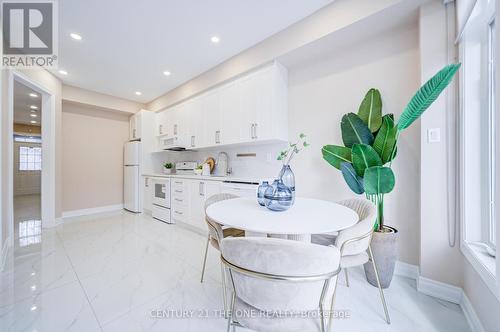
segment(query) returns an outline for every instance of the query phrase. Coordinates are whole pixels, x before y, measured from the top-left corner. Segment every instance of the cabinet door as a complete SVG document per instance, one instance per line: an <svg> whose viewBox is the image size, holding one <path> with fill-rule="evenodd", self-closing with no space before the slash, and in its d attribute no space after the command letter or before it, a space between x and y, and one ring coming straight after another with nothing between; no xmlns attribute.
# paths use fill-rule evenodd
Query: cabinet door
<svg viewBox="0 0 500 332"><path fill-rule="evenodd" d="M240 136L240 142L251 142L254 138L254 127L256 120L256 105L257 91L256 80L252 77L256 75L251 75L253 76L242 78L240 81L240 118L239 122Z"/></svg>
<svg viewBox="0 0 500 332"><path fill-rule="evenodd" d="M263 140L272 138L273 114L273 94L274 82L273 71L269 68L268 68L257 73L253 78L256 90L255 95L255 108L254 113L255 115L253 140Z"/></svg>
<svg viewBox="0 0 500 332"><path fill-rule="evenodd" d="M155 124L155 134L158 136L164 135L164 134L166 131L165 120L165 116L166 112L164 111L162 112L156 113Z"/></svg>
<svg viewBox="0 0 500 332"><path fill-rule="evenodd" d="M134 128L135 130L134 135L135 139L141 139L142 137L142 122L143 113L141 112L138 113L134 115L135 120L134 123Z"/></svg>
<svg viewBox="0 0 500 332"><path fill-rule="evenodd" d="M206 181L204 187L204 202L209 198L214 195L216 194L220 194L221 190L221 183L216 181Z"/></svg>
<svg viewBox="0 0 500 332"><path fill-rule="evenodd" d="M152 212L152 199L151 182L151 178L147 177L143 177L143 209L147 212Z"/></svg>
<svg viewBox="0 0 500 332"><path fill-rule="evenodd" d="M229 84L221 88L220 103L220 144L231 144L240 142L240 107L241 89L238 81Z"/></svg>
<svg viewBox="0 0 500 332"><path fill-rule="evenodd" d="M187 110L187 118L189 123L188 127L189 131L187 143L191 148L198 148L203 146L204 142L204 129L202 113L202 105L200 97L197 97L189 102Z"/></svg>
<svg viewBox="0 0 500 332"><path fill-rule="evenodd" d="M189 182L190 208L190 213L189 224L198 228L202 230L206 230L207 228L205 221L204 202L204 191L205 181L191 180Z"/></svg>
<svg viewBox="0 0 500 332"><path fill-rule="evenodd" d="M134 115L130 117L129 124L129 140L135 140L136 138L136 130L137 132L136 125L136 115Z"/></svg>
<svg viewBox="0 0 500 332"><path fill-rule="evenodd" d="M201 99L202 109L201 107L203 121L205 129L203 146L214 146L220 144L220 91L216 90L217 91L212 91L202 96Z"/></svg>

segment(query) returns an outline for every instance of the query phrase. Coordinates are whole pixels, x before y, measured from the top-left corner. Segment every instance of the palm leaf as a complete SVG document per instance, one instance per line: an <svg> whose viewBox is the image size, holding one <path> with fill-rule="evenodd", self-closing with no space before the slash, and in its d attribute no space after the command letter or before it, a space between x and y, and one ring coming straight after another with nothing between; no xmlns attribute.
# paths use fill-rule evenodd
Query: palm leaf
<svg viewBox="0 0 500 332"><path fill-rule="evenodd" d="M327 161L331 165L340 170L343 162L351 163L351 149L342 146L330 145L324 145L322 151L323 159Z"/></svg>
<svg viewBox="0 0 500 332"><path fill-rule="evenodd" d="M356 172L359 176L363 177L366 169L373 166L382 166L382 161L380 157L376 151L370 145L362 144L354 144L352 148L352 160L353 166Z"/></svg>
<svg viewBox="0 0 500 332"><path fill-rule="evenodd" d="M343 116L341 122L341 130L343 142L346 147L351 148L353 144L366 144L371 145L374 139L373 135L368 127L359 116L354 113L348 113Z"/></svg>
<svg viewBox="0 0 500 332"><path fill-rule="evenodd" d="M390 162L393 156L393 151L396 144L397 128L395 127L393 118L388 114L383 117L383 122L381 127L374 140L373 147L382 159L383 164Z"/></svg>
<svg viewBox="0 0 500 332"><path fill-rule="evenodd" d="M358 111L358 115L370 129L372 133L376 132L380 127L382 123L382 103L381 96L379 90L372 88L366 94L360 106Z"/></svg>
<svg viewBox="0 0 500 332"><path fill-rule="evenodd" d="M360 194L364 193L363 180L362 178L357 175L351 163L350 163L345 162L341 164L341 171L346 182L352 191L356 193L356 194Z"/></svg>
<svg viewBox="0 0 500 332"><path fill-rule="evenodd" d="M392 191L395 185L395 177L393 172L391 168L387 167L375 166L376 167L371 167L366 170L364 178L364 183L365 189L367 194L371 195L382 194L386 194Z"/></svg>
<svg viewBox="0 0 500 332"><path fill-rule="evenodd" d="M452 64L445 67L441 70L423 85L412 98L404 110L400 118L397 126L400 131L404 130L420 117L423 112L436 100L440 94L448 85L459 68L461 64Z"/></svg>

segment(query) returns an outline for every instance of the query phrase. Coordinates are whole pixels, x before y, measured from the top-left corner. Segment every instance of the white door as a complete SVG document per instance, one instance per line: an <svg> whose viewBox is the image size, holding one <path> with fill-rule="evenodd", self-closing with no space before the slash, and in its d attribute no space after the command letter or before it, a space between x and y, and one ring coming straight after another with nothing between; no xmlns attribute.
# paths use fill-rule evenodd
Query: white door
<svg viewBox="0 0 500 332"><path fill-rule="evenodd" d="M141 212L139 193L140 188L139 181L139 166L124 166L124 208L130 211L135 212Z"/></svg>

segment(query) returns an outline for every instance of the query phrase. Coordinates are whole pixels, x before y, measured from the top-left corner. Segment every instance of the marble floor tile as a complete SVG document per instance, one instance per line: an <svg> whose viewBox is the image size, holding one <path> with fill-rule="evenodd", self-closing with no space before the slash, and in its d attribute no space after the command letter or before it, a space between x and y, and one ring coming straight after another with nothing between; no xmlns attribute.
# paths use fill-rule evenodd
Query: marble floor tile
<svg viewBox="0 0 500 332"><path fill-rule="evenodd" d="M39 218L35 196L20 198L16 203L16 238L5 268L0 274L0 331L225 331L227 322L222 316L223 304L219 252L210 246L204 283L200 281L206 237L177 225L169 225L153 219L148 215L118 212L71 218L53 229L37 229L37 223L29 221ZM350 268L350 284L347 288L342 274L337 288L336 309L348 313L349 318L334 320L334 330L347 331L460 331L470 331L466 320L459 306L418 293L414 280L396 276L390 288L385 291L392 324L386 325L378 290L367 283L361 268Z"/></svg>

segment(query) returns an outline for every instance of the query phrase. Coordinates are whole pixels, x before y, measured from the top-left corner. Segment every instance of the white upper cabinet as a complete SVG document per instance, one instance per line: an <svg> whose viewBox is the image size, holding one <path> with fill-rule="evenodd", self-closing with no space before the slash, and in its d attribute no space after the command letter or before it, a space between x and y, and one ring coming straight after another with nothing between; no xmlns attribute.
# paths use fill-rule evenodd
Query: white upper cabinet
<svg viewBox="0 0 500 332"><path fill-rule="evenodd" d="M142 135L142 124L141 120L142 120L140 112L130 117L129 126L129 140L140 140Z"/></svg>
<svg viewBox="0 0 500 332"><path fill-rule="evenodd" d="M194 149L212 147L220 145L240 144L269 141L288 141L288 135L287 70L277 62L257 70L213 89L157 114L157 135L175 136L182 135L187 148Z"/></svg>

